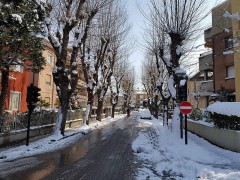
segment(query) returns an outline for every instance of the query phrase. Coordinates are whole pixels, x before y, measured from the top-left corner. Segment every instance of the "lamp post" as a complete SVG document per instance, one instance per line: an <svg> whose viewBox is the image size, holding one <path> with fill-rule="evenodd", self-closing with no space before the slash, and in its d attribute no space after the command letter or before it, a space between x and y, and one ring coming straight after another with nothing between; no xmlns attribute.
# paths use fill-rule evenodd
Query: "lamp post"
<svg viewBox="0 0 240 180"><path fill-rule="evenodd" d="M185 79L185 80L187 79L187 76L186 76L186 71L182 69L180 69L180 68L175 71L175 74L178 76L178 93L177 94L178 96L177 97L178 98L178 104L180 104L180 101L186 100L186 98L183 98L183 96L185 96L185 93L184 92L181 92L181 84L180 84L181 80L184 80ZM181 137L181 139L183 139L183 114L182 113L180 113L180 137ZM184 93L184 94L181 93ZM184 95L182 96L182 95Z"/></svg>

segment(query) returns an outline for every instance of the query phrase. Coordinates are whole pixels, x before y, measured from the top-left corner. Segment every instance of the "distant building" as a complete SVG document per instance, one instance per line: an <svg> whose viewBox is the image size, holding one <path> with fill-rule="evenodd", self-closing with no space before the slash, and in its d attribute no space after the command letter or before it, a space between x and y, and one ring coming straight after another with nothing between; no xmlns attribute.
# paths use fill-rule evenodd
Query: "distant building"
<svg viewBox="0 0 240 180"><path fill-rule="evenodd" d="M132 104L136 107L134 108L138 108L143 107L144 99L145 101L148 97L147 93L145 91L139 90L135 90L133 91L132 100Z"/></svg>

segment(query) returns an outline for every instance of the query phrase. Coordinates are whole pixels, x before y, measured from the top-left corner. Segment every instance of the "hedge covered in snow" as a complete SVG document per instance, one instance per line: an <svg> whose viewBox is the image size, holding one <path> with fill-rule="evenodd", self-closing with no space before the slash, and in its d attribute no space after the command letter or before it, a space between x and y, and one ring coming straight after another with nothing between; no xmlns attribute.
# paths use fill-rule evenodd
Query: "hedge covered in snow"
<svg viewBox="0 0 240 180"><path fill-rule="evenodd" d="M214 123L216 127L221 128L236 130L240 130L240 103L238 102L217 102L213 104L209 106L208 106L207 110L210 112L210 116Z"/></svg>

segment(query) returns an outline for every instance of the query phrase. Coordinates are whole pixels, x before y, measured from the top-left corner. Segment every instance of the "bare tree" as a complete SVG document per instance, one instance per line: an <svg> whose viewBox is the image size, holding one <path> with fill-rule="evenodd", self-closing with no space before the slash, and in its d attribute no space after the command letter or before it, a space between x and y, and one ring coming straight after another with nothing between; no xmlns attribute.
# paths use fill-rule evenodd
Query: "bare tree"
<svg viewBox="0 0 240 180"><path fill-rule="evenodd" d="M93 103L94 95L95 93L97 96L97 120L101 121L101 116L103 108L104 99L108 90L108 88L111 82L111 77L113 73L113 69L116 62L118 58L118 49L121 43L119 43L125 34L126 28L125 24L127 19L126 14L124 10L117 1L112 1L105 6L99 13L96 17L94 23L93 27L90 33L90 38L82 51L87 51L86 56L81 58L82 60L84 76L88 86L87 88L88 94L88 101L86 114L84 119L87 124L89 123L89 118Z"/></svg>
<svg viewBox="0 0 240 180"><path fill-rule="evenodd" d="M146 91L149 98L148 101L148 107L151 113L156 117L158 116L158 98L159 93L157 90L156 81L157 83L158 75L157 70L155 65L155 61L154 58L151 53L147 53L145 60L143 64L142 81L145 91Z"/></svg>
<svg viewBox="0 0 240 180"><path fill-rule="evenodd" d="M134 68L133 68L128 64L126 62L125 66L126 68L126 72L122 80L122 83L121 88L123 92L124 100L123 111L124 115L130 107L129 107L130 105L133 91L135 79Z"/></svg>
<svg viewBox="0 0 240 180"><path fill-rule="evenodd" d="M185 72L180 67L180 63L182 58L184 54L187 50L188 45L194 38L198 37L199 33L202 28L199 24L204 18L209 13L205 11L206 4L206 0L177 0L173 1L167 0L150 0L149 7L149 15L142 11L143 14L150 23L153 41L152 49L156 56L156 58L162 61L167 69L167 73L169 77L167 82L169 91L173 100L177 100L177 95L176 86L178 86L180 80L179 75L178 77L179 72ZM158 60L156 61L158 68L159 66ZM163 86L159 86L160 90ZM163 92L162 90L159 92Z"/></svg>
<svg viewBox="0 0 240 180"><path fill-rule="evenodd" d="M115 109L117 105L119 100L119 96L123 79L124 75L128 73L127 70L128 69L124 66L126 65L125 60L126 56L120 56L118 61L113 70L113 74L112 79L110 86L110 92L111 96L110 100L112 107L112 113L111 117L114 118L115 110ZM126 55L126 51L124 51L124 55ZM122 59L123 58L125 59Z"/></svg>
<svg viewBox="0 0 240 180"><path fill-rule="evenodd" d="M78 74L77 67L78 69L77 57L79 53L81 48L86 49L82 47L84 47L87 40L90 27L91 23L93 19L97 13L109 0L104 0L98 1L94 0L90 0L86 2L86 0L47 0L46 2L42 1L42 6L45 11L46 15L45 22L49 41L52 45L57 58L55 67L53 71L53 78L55 83L57 87L57 92L60 102L60 106L58 111L58 115L56 129L57 134L60 131L62 135L64 135L65 125L66 121L67 111L69 107L69 100L73 92L75 91L78 80ZM84 58L85 54L81 52Z"/></svg>

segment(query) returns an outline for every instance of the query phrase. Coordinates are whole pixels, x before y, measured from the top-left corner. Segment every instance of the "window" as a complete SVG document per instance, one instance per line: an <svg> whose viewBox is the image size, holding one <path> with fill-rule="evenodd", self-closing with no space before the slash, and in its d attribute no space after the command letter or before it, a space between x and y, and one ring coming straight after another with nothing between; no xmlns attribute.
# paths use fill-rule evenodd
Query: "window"
<svg viewBox="0 0 240 180"><path fill-rule="evenodd" d="M11 65L10 69L15 72L19 72L23 73L23 66L19 65Z"/></svg>
<svg viewBox="0 0 240 180"><path fill-rule="evenodd" d="M51 75L46 75L46 84L51 85Z"/></svg>
<svg viewBox="0 0 240 180"><path fill-rule="evenodd" d="M227 36L229 37L225 37L224 42L225 40L225 49L232 48L233 46L233 40L232 36Z"/></svg>
<svg viewBox="0 0 240 180"><path fill-rule="evenodd" d="M226 78L234 78L235 76L235 72L233 64L232 66L227 66L226 69Z"/></svg>
<svg viewBox="0 0 240 180"><path fill-rule="evenodd" d="M45 97L44 99L45 103L49 103L50 105L50 97Z"/></svg>
<svg viewBox="0 0 240 180"><path fill-rule="evenodd" d="M50 64L52 64L53 60L53 56L49 54L47 56L47 62Z"/></svg>
<svg viewBox="0 0 240 180"><path fill-rule="evenodd" d="M21 92L17 92L11 91L10 94L10 101L9 105L10 103L9 108L9 110L18 110L20 109L21 97Z"/></svg>

